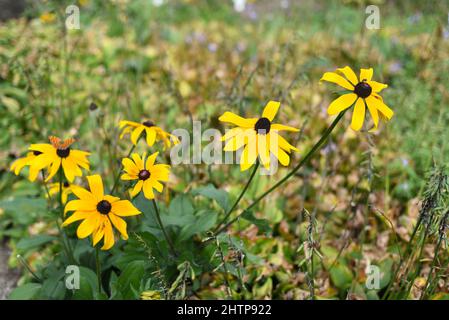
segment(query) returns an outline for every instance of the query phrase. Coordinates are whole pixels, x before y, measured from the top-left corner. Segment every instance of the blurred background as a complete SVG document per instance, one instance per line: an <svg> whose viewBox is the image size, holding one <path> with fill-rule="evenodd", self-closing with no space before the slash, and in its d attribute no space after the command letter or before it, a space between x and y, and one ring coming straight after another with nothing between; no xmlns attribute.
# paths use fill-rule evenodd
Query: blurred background
<svg viewBox="0 0 449 320"><path fill-rule="evenodd" d="M153 118L169 132L179 127L191 130L191 120L201 120L203 128L224 129L217 119L224 111L232 111L247 117L259 114L268 100L280 100L282 105L276 121L303 129L300 134L288 137L301 151L291 160L294 164L312 146L332 120L325 112L329 104L337 95L337 87L318 83L323 73L348 65L354 69L374 67L374 79L389 85L382 97L395 113L394 119L374 133L355 133L349 128L350 112L338 126L328 144L313 161L283 188L260 206L257 214L273 226L273 237L259 235L255 226L250 226L240 233L249 242L253 254L265 259L266 263L251 268L252 298L304 298L308 293L307 280L294 251L306 238L307 217L302 214L304 208L317 214L322 258L316 275L320 296L345 298L348 287L356 298L367 298L370 294L359 285L366 278L365 267L375 261L390 277L395 240L405 245L415 224L429 169L446 164L449 154L448 108L449 102L449 0L411 1L362 0L322 1L290 0L248 1L142 0L14 1L0 0L0 199L0 238L4 244L0 264L0 298L3 280L14 282L19 278L16 242L26 235L52 232L52 227L42 222L43 192L39 186L9 172L10 163L25 152L30 143L45 141L50 134L77 137L79 149L92 151L92 171L110 173L116 166L116 155L125 153L125 143L116 141L118 120ZM176 194L196 186L211 183L236 195L247 178L236 166L201 165L175 166L170 188ZM287 171L281 169L277 176L260 178L251 187L246 201L259 194ZM379 29L367 29L368 5L376 5L379 10ZM48 252L43 251L27 254L31 264L48 259ZM200 297L217 297L216 288L205 288ZM79 7L79 29L74 11L65 12L69 4ZM439 292L448 292L448 283L442 283ZM385 218L394 225L394 233Z"/></svg>

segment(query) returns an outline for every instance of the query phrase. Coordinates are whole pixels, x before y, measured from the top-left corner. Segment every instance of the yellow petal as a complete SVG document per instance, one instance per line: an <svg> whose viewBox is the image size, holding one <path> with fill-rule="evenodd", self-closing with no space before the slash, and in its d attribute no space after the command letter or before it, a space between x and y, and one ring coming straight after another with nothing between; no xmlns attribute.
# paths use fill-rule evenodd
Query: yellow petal
<svg viewBox="0 0 449 320"><path fill-rule="evenodd" d="M94 232L92 240L93 240L93 246L95 247L98 242L104 237L104 223L103 219L108 218L104 217L101 217L101 223L100 225Z"/></svg>
<svg viewBox="0 0 449 320"><path fill-rule="evenodd" d="M226 133L222 136L221 141L225 141L240 134L242 134L245 130L239 127L238 127L227 130L226 129Z"/></svg>
<svg viewBox="0 0 449 320"><path fill-rule="evenodd" d="M145 164L145 168L148 169L153 166L159 153L160 152L156 152L154 153L148 157Z"/></svg>
<svg viewBox="0 0 449 320"><path fill-rule="evenodd" d="M271 130L282 131L288 131L295 132L299 132L299 129L292 127L280 124L272 124L271 126Z"/></svg>
<svg viewBox="0 0 449 320"><path fill-rule="evenodd" d="M58 171L59 170L61 165L61 161L59 160L53 162L50 167L49 174L45 180L47 182L54 176L55 176Z"/></svg>
<svg viewBox="0 0 449 320"><path fill-rule="evenodd" d="M83 200L90 201L96 203L98 203L98 201L94 195L90 192L87 190L79 186L75 188L72 188L72 192L79 198Z"/></svg>
<svg viewBox="0 0 449 320"><path fill-rule="evenodd" d="M151 181L150 179L144 181L142 189L143 189L144 194L145 198L150 199L150 200L155 198L152 186Z"/></svg>
<svg viewBox="0 0 449 320"><path fill-rule="evenodd" d="M226 112L221 116L219 117L219 121L224 122L231 123L240 127L245 128L253 128L255 124L258 119L247 119L239 116L231 112Z"/></svg>
<svg viewBox="0 0 449 320"><path fill-rule="evenodd" d="M270 139L270 134L266 134L268 135L257 135L257 148L259 157L262 164L265 168L269 169L270 167L270 145L269 147Z"/></svg>
<svg viewBox="0 0 449 320"><path fill-rule="evenodd" d="M388 86L389 85L374 81L367 81L367 84L370 85L374 93L378 93L382 91L384 89L388 87Z"/></svg>
<svg viewBox="0 0 449 320"><path fill-rule="evenodd" d="M29 148L29 150L38 151L44 153L52 153L56 154L56 149L50 144L32 144Z"/></svg>
<svg viewBox="0 0 449 320"><path fill-rule="evenodd" d="M133 153L131 156L136 166L139 171L139 172L144 169L144 164L143 160L137 153Z"/></svg>
<svg viewBox="0 0 449 320"><path fill-rule="evenodd" d="M290 162L290 157L283 149L279 148L275 149L271 149L271 150L275 156L283 166L288 166Z"/></svg>
<svg viewBox="0 0 449 320"><path fill-rule="evenodd" d="M131 159L127 158L123 158L122 160L122 164L124 169L128 174L133 175L138 175L139 171L140 171L136 165Z"/></svg>
<svg viewBox="0 0 449 320"><path fill-rule="evenodd" d="M241 171L244 171L250 168L255 162L257 158L258 153L257 152L257 147L255 139L257 137L253 137L245 147L241 155L240 162Z"/></svg>
<svg viewBox="0 0 449 320"><path fill-rule="evenodd" d="M389 120L393 117L394 113L383 101L380 97L378 98L375 97L377 96L373 96L374 100L372 100L379 112L388 120Z"/></svg>
<svg viewBox="0 0 449 320"><path fill-rule="evenodd" d="M272 140L271 150L276 149L279 147L288 152L292 150L298 152L296 151L300 151L298 149L289 143L288 143L286 139L285 139L280 135L276 133L272 133L271 136L272 136L271 140Z"/></svg>
<svg viewBox="0 0 449 320"><path fill-rule="evenodd" d="M154 128L145 128L146 134L146 141L148 146L150 147L154 145L156 138L156 130L155 132Z"/></svg>
<svg viewBox="0 0 449 320"><path fill-rule="evenodd" d="M360 82L365 81L371 81L373 73L373 69L371 68L367 69L361 69L360 72Z"/></svg>
<svg viewBox="0 0 449 320"><path fill-rule="evenodd" d="M343 67L345 68L338 68L337 71L342 73L354 86L359 82L356 75L352 69L348 66Z"/></svg>
<svg viewBox="0 0 449 320"><path fill-rule="evenodd" d="M95 211L97 203L89 201L83 200L73 200L69 202L65 205L64 212L65 213L68 211Z"/></svg>
<svg viewBox="0 0 449 320"><path fill-rule="evenodd" d="M357 95L353 93L348 93L350 94L345 94L341 96L332 102L329 107L327 111L329 115L334 115L338 114L348 108L356 101L357 97Z"/></svg>
<svg viewBox="0 0 449 320"><path fill-rule="evenodd" d="M97 201L97 203L104 199L104 189L102 180L100 176L101 175L90 175L92 176L87 176L87 178L89 186L91 192L95 197Z"/></svg>
<svg viewBox="0 0 449 320"><path fill-rule="evenodd" d="M62 165L65 177L66 177L69 182L73 182L77 173L77 167L68 157L66 158L62 158Z"/></svg>
<svg viewBox="0 0 449 320"><path fill-rule="evenodd" d="M131 202L127 200L121 200L116 202L112 203L112 207L111 211L115 214L119 216L130 216L137 215L141 213L137 208L133 206Z"/></svg>
<svg viewBox="0 0 449 320"><path fill-rule="evenodd" d="M130 194L131 198L134 198L141 190L143 185L143 181L141 180L139 180L135 185L131 191L130 190Z"/></svg>
<svg viewBox="0 0 449 320"><path fill-rule="evenodd" d="M344 88L348 90L354 90L354 86L347 80L341 76L333 72L326 72L320 80L321 81L326 81L334 83L339 85Z"/></svg>
<svg viewBox="0 0 449 320"><path fill-rule="evenodd" d="M119 177L121 178L119 179L127 181L130 180L134 180L138 179L138 176L136 175L130 175L126 173L123 174Z"/></svg>
<svg viewBox="0 0 449 320"><path fill-rule="evenodd" d="M372 101L376 99L370 95L365 101L369 111L373 120L374 126L373 130L377 129L379 121L379 117L375 101Z"/></svg>
<svg viewBox="0 0 449 320"><path fill-rule="evenodd" d="M75 212L63 222L62 226L64 227L72 223L77 221L86 219L92 215L92 214L96 214L95 212L77 211Z"/></svg>
<svg viewBox="0 0 449 320"><path fill-rule="evenodd" d="M108 250L113 247L114 243L115 243L113 230L109 219L105 219L104 224L104 244L102 248L100 249L104 250Z"/></svg>
<svg viewBox="0 0 449 320"><path fill-rule="evenodd" d="M85 219L78 227L77 230L77 234L78 238L83 239L91 235L98 226L99 218L99 214L94 214Z"/></svg>
<svg viewBox="0 0 449 320"><path fill-rule="evenodd" d="M358 99L357 99L353 113L351 125L351 128L356 131L358 131L362 128L365 117L365 104L362 98Z"/></svg>
<svg viewBox="0 0 449 320"><path fill-rule="evenodd" d="M127 240L128 238L127 229L127 225L125 221L119 217L113 214L109 214L108 216L112 223L122 236L124 240Z"/></svg>
<svg viewBox="0 0 449 320"><path fill-rule="evenodd" d="M138 127L132 131L131 136L131 140L134 145L136 145L139 138L145 128L144 126L140 126Z"/></svg>
<svg viewBox="0 0 449 320"><path fill-rule="evenodd" d="M271 121L273 120L277 113L280 106L280 102L276 101L269 101L265 107L263 111L262 117L269 119Z"/></svg>

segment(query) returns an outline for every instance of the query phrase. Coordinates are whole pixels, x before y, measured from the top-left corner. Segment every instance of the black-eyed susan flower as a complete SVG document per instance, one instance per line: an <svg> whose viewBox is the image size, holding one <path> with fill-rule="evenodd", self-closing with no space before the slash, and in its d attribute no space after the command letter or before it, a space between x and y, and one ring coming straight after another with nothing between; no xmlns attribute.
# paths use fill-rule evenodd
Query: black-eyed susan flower
<svg viewBox="0 0 449 320"><path fill-rule="evenodd" d="M153 146L156 141L162 140L164 144L164 149L170 147L172 143L177 145L178 139L174 136L165 131L161 128L155 125L153 121L147 120L141 123L130 121L122 120L119 124L119 128L123 129L120 135L121 140L125 135L129 133L132 142L135 146L141 135L145 136L147 144L149 147Z"/></svg>
<svg viewBox="0 0 449 320"><path fill-rule="evenodd" d="M41 152L37 151L31 151L33 152L28 152L26 156L18 159L13 162L10 168L10 170L14 172L15 175L19 175L22 169L27 166L30 166L37 156L41 154ZM34 181L36 178L39 172L39 170L30 170L29 176L30 180Z"/></svg>
<svg viewBox="0 0 449 320"><path fill-rule="evenodd" d="M53 183L49 184L48 189L48 194L51 198L54 195L59 194L60 190L61 188L62 190L62 202L64 205L67 201L69 195L73 193L72 189L77 188L79 188L79 186L70 183L66 181L60 187L60 183Z"/></svg>
<svg viewBox="0 0 449 320"><path fill-rule="evenodd" d="M40 152L30 164L30 180L33 181L35 180L39 171L48 167L49 173L45 181L50 180L58 171L62 167L66 178L69 182L73 182L76 176L82 176L82 168L89 170L89 162L87 157L90 153L83 151L71 149L71 145L74 143L75 139L69 139L62 141L58 138L50 135L49 139L52 144L32 144L28 149L34 152Z"/></svg>
<svg viewBox="0 0 449 320"><path fill-rule="evenodd" d="M374 123L374 129L377 129L380 118L386 121L390 120L393 116L394 112L384 103L382 98L378 93L389 86L372 80L373 70L372 68L360 70L359 79L350 67L338 68L335 72L326 72L320 80L331 82L337 84L350 92L342 95L331 103L327 111L329 115L335 115L347 109L355 103L355 105L352 117L351 128L356 131L361 130L365 118L366 108L368 108Z"/></svg>
<svg viewBox="0 0 449 320"><path fill-rule="evenodd" d="M225 112L218 120L238 126L230 130L222 137L222 141L228 140L224 148L225 151L235 151L244 147L240 160L241 171L248 170L256 161L258 157L263 165L268 169L270 166L270 154L272 153L279 161L283 166L287 166L291 160L289 155L291 151L297 151L299 150L287 142L278 132L283 131L299 132L298 129L285 125L272 123L273 120L277 113L281 102L269 101L263 110L262 117L258 118L251 118L247 119L230 112Z"/></svg>
<svg viewBox="0 0 449 320"><path fill-rule="evenodd" d="M159 192L162 192L163 188L162 182L168 181L170 172L169 170L170 166L165 164L154 164L159 152L155 152L146 159L145 153L141 158L137 153L132 154L130 158L125 158L121 161L125 172L121 177L122 180L134 180L138 181L130 191L131 197L135 197L142 189L146 198L151 200L155 198L153 188Z"/></svg>
<svg viewBox="0 0 449 320"><path fill-rule="evenodd" d="M126 200L121 200L117 197L108 195L104 195L104 189L102 180L99 175L87 176L90 191L80 187L71 189L79 199L68 202L64 209L65 213L69 211L74 211L74 213L64 221L63 226L66 226L76 221L83 220L77 229L77 234L78 238L83 239L92 235L93 247L102 239L104 238L102 250L108 250L115 244L113 226L119 231L123 239L128 240L127 225L122 217L137 215L141 213L138 209L134 207L130 201Z"/></svg>

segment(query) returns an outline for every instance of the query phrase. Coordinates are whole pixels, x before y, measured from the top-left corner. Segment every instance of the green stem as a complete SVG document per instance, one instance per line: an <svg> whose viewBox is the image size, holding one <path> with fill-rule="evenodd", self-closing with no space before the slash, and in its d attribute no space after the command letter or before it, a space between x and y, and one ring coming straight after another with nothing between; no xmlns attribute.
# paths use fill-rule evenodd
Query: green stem
<svg viewBox="0 0 449 320"><path fill-rule="evenodd" d="M72 250L70 246L69 240L64 230L60 227L57 217L56 222L59 231L61 235L61 240L68 260L73 264L75 264L75 261ZM63 222L64 220L64 206L62 198L63 182L63 174L62 163L61 166L59 170L59 198L60 216L62 220Z"/></svg>
<svg viewBox="0 0 449 320"><path fill-rule="evenodd" d="M123 168L123 164L121 164L117 174L115 178L113 186L109 194L113 194L118 184L120 178L121 172ZM136 145L133 145L129 151L126 157L127 158L129 158L134 150L137 144L140 139L140 136L139 138L136 142Z"/></svg>
<svg viewBox="0 0 449 320"><path fill-rule="evenodd" d="M424 289L421 294L420 300L424 300L427 295L427 290L429 286L430 289L430 285L433 272L434 271L438 255L439 250L440 250L443 238L441 237L439 237L439 239L435 247L434 252L434 256L431 265L429 273L425 284Z"/></svg>
<svg viewBox="0 0 449 320"><path fill-rule="evenodd" d="M409 241L403 255L403 259L400 259L399 265L398 266L395 270L393 277L391 279L389 284L382 297L382 301L390 296L391 292L389 292L396 279L403 264L407 258L407 257L410 253L412 248L411 246L419 228L422 222L422 220L421 215L418 219L417 223L415 226Z"/></svg>
<svg viewBox="0 0 449 320"><path fill-rule="evenodd" d="M298 171L302 167L306 164L315 153L322 146L329 136L337 124L342 118L346 111L346 110L341 112L323 134L319 140L306 155L296 167L292 170L283 178L274 185L255 200L245 209L238 215L215 233L216 235L228 229L234 222L238 220L243 213L248 211L251 209L265 197L276 189L284 183Z"/></svg>
<svg viewBox="0 0 449 320"><path fill-rule="evenodd" d="M259 166L259 161L256 161L252 172L249 179L231 208L226 214L222 221L220 222L214 230L214 233L225 223L231 214L237 206L249 187L254 177Z"/></svg>
<svg viewBox="0 0 449 320"><path fill-rule="evenodd" d="M96 269L98 285L98 293L100 296L102 292L101 277L101 263L99 257L99 249L97 245L95 249L96 251L95 257L96 259Z"/></svg>
<svg viewBox="0 0 449 320"><path fill-rule="evenodd" d="M174 246L163 225L162 221L160 217L160 213L157 205L155 200L153 199L152 198L152 203L156 214L156 218L160 228L168 244L171 251L174 256L177 256L177 254Z"/></svg>

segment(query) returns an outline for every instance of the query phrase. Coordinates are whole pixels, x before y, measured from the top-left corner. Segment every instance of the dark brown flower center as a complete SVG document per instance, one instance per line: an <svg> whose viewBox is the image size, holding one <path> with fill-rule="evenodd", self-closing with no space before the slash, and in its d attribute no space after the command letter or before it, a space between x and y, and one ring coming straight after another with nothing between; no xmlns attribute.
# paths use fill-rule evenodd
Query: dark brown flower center
<svg viewBox="0 0 449 320"><path fill-rule="evenodd" d="M151 121L147 120L148 121L144 121L142 124L147 127L152 127L156 125Z"/></svg>
<svg viewBox="0 0 449 320"><path fill-rule="evenodd" d="M270 120L264 117L263 117L259 119L258 120L256 123L254 128L258 134L267 134L270 132L271 124Z"/></svg>
<svg viewBox="0 0 449 320"><path fill-rule="evenodd" d="M67 182L68 181L64 182L63 186L66 188L69 187L69 183Z"/></svg>
<svg viewBox="0 0 449 320"><path fill-rule="evenodd" d="M102 214L106 215L107 214L111 211L112 205L111 207L111 203L106 200L101 200L97 205L97 211Z"/></svg>
<svg viewBox="0 0 449 320"><path fill-rule="evenodd" d="M39 151L33 151L33 155L37 156L43 153Z"/></svg>
<svg viewBox="0 0 449 320"><path fill-rule="evenodd" d="M363 98L367 98L372 93L372 89L371 86L364 81L362 81L357 84L354 89L354 93L358 95L359 97Z"/></svg>
<svg viewBox="0 0 449 320"><path fill-rule="evenodd" d="M65 158L69 156L70 152L70 146L69 148L63 149L57 149L56 154L57 152L57 155L61 158Z"/></svg>
<svg viewBox="0 0 449 320"><path fill-rule="evenodd" d="M144 169L139 172L138 176L140 180L148 180L146 179L150 178L151 174L148 170Z"/></svg>

